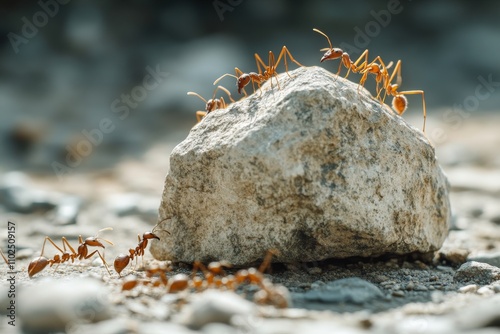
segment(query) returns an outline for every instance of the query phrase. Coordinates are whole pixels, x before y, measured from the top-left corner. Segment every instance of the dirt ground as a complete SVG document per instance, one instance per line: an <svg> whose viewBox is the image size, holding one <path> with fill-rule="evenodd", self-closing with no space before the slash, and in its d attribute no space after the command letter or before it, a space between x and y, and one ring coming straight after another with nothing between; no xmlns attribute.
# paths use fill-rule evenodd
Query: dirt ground
<svg viewBox="0 0 500 334"><path fill-rule="evenodd" d="M197 310L196 293L167 294L164 287L139 286L129 291L120 291L124 280L112 268L110 276L98 261L87 260L45 269L30 279L27 274L27 267L32 258L37 257L47 234L60 246L63 235L74 246L78 245L78 236L89 237L104 227L112 227L113 231L103 231L100 236L113 242L114 246L106 245L105 258L111 267L115 256L137 246L137 235L152 229L155 222L165 175L168 169L168 154L178 141L182 140L183 133L176 134L172 140L152 146L140 159L125 159L111 169L72 175L60 181L54 176L29 174L29 188L43 191L45 195L77 196L81 200L76 223L57 224L55 210L17 213L2 205L0 237L5 252L8 241L7 221L14 222L17 257L15 265L16 327L10 326L8 317L2 316L0 331L14 333L43 331L45 324L35 322L41 309L45 309L49 318L54 304L68 296L53 294L54 298L44 299L36 294L29 298L21 295L32 287L50 290L52 286L89 277L95 279L106 294L106 315L101 322L96 316L71 327L66 324L55 332L139 333L167 331L176 332L274 333L303 332L305 328L313 332L368 333L489 333L497 332L500 322L500 292L500 274L496 277L500 258L500 116L490 113L448 123L442 118L430 117L427 123L429 138L436 143L438 158L450 181L453 216L452 228L442 249L435 254L424 256L387 257L368 259L331 260L315 263L277 264L266 276L275 284L285 285L290 294L291 306L283 310L261 306L245 313L247 321L243 324L215 315L208 309ZM457 270L467 259L494 265L477 271ZM2 284L0 303L3 315L12 299L8 297L9 285ZM236 289L237 294L250 301L257 289L254 285ZM173 264L168 276L180 273L190 274L192 268L184 264ZM131 273L144 279L146 271L131 265L122 271L125 276ZM330 288L335 280L359 277L364 283L348 280L340 289ZM201 325L196 322L204 316L198 314L194 320L185 315L187 311L204 313L209 320ZM146 251L144 262L146 267L160 264ZM0 278L3 283L12 275L2 269ZM409 117L409 121L419 128L421 118ZM54 254L54 248L47 243L46 255ZM437 135L433 129L442 129L446 137ZM22 302L27 300L33 305L29 308ZM238 269L229 269L228 274L235 274ZM488 305L486 313L479 305Z"/></svg>

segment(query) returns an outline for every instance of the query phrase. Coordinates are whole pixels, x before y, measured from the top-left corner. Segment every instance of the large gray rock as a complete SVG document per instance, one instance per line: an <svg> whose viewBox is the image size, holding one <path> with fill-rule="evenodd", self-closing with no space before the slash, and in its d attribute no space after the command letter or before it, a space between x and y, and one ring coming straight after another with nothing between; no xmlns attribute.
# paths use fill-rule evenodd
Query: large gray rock
<svg viewBox="0 0 500 334"><path fill-rule="evenodd" d="M152 242L151 251L155 258L186 262L201 260L225 259L239 266L260 260L268 249L278 249L277 260L285 262L308 261L356 256L375 256L387 253L431 252L440 248L448 232L450 213L447 181L436 160L434 148L422 132L411 127L400 117L371 97L355 83L336 76L319 67L304 67L290 72L292 79L285 74L279 76L280 90L273 79L273 90L268 82L255 94L222 110L215 111L193 128L187 138L174 149L170 157L170 166L159 211L159 232L161 240Z"/></svg>

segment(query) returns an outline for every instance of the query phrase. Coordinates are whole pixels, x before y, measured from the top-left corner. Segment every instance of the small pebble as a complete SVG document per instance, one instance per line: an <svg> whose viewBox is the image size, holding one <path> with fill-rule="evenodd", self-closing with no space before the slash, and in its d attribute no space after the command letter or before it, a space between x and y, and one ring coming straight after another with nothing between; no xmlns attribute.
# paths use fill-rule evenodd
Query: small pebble
<svg viewBox="0 0 500 334"><path fill-rule="evenodd" d="M448 266L445 266L439 265L435 267L437 268L435 269L441 270L439 271L454 273L454 272L453 268L452 268Z"/></svg>
<svg viewBox="0 0 500 334"><path fill-rule="evenodd" d="M405 295L405 293L404 292L400 290L395 290L397 291L393 291L392 294L393 296L398 297L404 297Z"/></svg>
<svg viewBox="0 0 500 334"><path fill-rule="evenodd" d="M459 288L458 291L461 293L475 293L479 288L479 286L475 284L471 284Z"/></svg>
<svg viewBox="0 0 500 334"><path fill-rule="evenodd" d="M390 281L385 281L380 283L381 286L385 288L389 288L387 287L392 286L396 284L396 282L392 280L388 280Z"/></svg>
<svg viewBox="0 0 500 334"><path fill-rule="evenodd" d="M350 277L329 282L317 289L312 289L303 294L305 300L326 303L341 303L362 304L377 299L383 298L384 296L381 290L373 284L365 280L355 277Z"/></svg>
<svg viewBox="0 0 500 334"><path fill-rule="evenodd" d="M442 251L439 253L440 259L444 260L448 262L453 265L460 265L466 262L469 254L469 250L456 248L457 249L449 249L445 251Z"/></svg>
<svg viewBox="0 0 500 334"><path fill-rule="evenodd" d="M416 291L428 291L428 289L425 285L421 284L417 284L414 289Z"/></svg>
<svg viewBox="0 0 500 334"><path fill-rule="evenodd" d="M19 314L19 319L23 327L23 331L28 332L34 331L39 332L58 332L67 330L68 325L86 322L97 322L111 318L111 305L108 298L109 293L102 282L95 279L87 278L73 278L70 280L57 280L50 278L38 280L35 284L20 290L19 295L19 304L23 305L22 310Z"/></svg>
<svg viewBox="0 0 500 334"><path fill-rule="evenodd" d="M384 275L378 275L374 277L374 282L377 283L381 283L389 280L389 277L388 277Z"/></svg>
<svg viewBox="0 0 500 334"><path fill-rule="evenodd" d="M311 284L310 283L310 288L313 289L317 289L326 284L324 283L326 282L320 281L316 281Z"/></svg>
<svg viewBox="0 0 500 334"><path fill-rule="evenodd" d="M410 282L406 285L405 289L408 290L414 290L415 286L414 282Z"/></svg>
<svg viewBox="0 0 500 334"><path fill-rule="evenodd" d="M489 264L493 266L500 267L500 252L491 252L493 253L489 253L477 255L473 257L469 257L467 261L474 261Z"/></svg>
<svg viewBox="0 0 500 334"><path fill-rule="evenodd" d="M487 286L483 286L477 290L477 293L484 296L494 295L495 293L495 291L491 288L493 287Z"/></svg>
<svg viewBox="0 0 500 334"><path fill-rule="evenodd" d="M463 282L470 281L479 284L489 284L497 280L500 280L500 268L485 263L470 261L461 265L454 275L454 280L459 282Z"/></svg>
<svg viewBox="0 0 500 334"><path fill-rule="evenodd" d="M233 292L227 291L218 291L208 290L204 292L193 296L193 302L184 308L180 317L182 323L191 328L195 329L199 329L208 324L213 323L219 323L230 324L231 318L236 315L245 316L252 316L255 309L255 305Z"/></svg>

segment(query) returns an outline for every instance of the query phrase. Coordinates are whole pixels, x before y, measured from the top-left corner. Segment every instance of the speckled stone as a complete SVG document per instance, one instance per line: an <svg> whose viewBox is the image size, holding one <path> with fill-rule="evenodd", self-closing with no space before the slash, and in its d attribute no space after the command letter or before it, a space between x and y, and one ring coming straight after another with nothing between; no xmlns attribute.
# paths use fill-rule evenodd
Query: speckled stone
<svg viewBox="0 0 500 334"><path fill-rule="evenodd" d="M170 157L170 169L166 178L159 213L159 233L161 240L152 242L151 252L156 259L188 262L225 259L239 266L259 261L268 249L278 249L276 260L284 262L309 261L357 256L375 256L388 253L397 254L434 251L440 248L448 232L450 213L447 181L436 160L434 148L422 132L410 126L386 106L382 105L355 83L335 76L320 67L304 67L290 72L291 78L284 74L279 76L280 90L273 79L273 90L267 82L259 92L222 110L211 113L199 124L193 128L187 138L174 149Z"/></svg>

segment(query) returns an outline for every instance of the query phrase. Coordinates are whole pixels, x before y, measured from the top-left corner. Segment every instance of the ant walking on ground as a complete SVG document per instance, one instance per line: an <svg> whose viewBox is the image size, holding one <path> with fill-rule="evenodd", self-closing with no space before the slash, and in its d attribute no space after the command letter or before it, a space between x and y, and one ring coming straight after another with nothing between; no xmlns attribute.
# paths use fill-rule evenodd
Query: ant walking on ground
<svg viewBox="0 0 500 334"><path fill-rule="evenodd" d="M64 236L61 238L63 247L62 249L58 246L56 244L50 237L46 236L41 251L40 256L31 261L28 267L28 274L30 278L44 269L49 264L51 268L55 264L59 265L60 264L69 261L73 263L75 259L81 260L90 258L97 253L105 266L109 274L111 274L109 270L108 265L100 251L97 249L90 253L88 247L98 247L105 248L103 244L99 241L100 239L112 245L114 244L110 241L102 238L97 238L100 232L113 229L109 227L99 230L94 237L89 237L84 240L80 234L79 239L79 244L76 252L75 250ZM43 256L45 247L47 240L62 254L56 254L51 258L49 259Z"/></svg>
<svg viewBox="0 0 500 334"><path fill-rule="evenodd" d="M147 232L143 233L142 238L138 233L138 245L134 248L129 249L129 254L120 254L115 258L114 263L114 268L121 278L121 273L124 268L129 264L129 262L135 258L137 267L137 257L139 256L143 257L145 253L146 248L150 239L154 239L161 240L154 232L154 228L152 232ZM171 234L167 231L164 231L169 234Z"/></svg>

